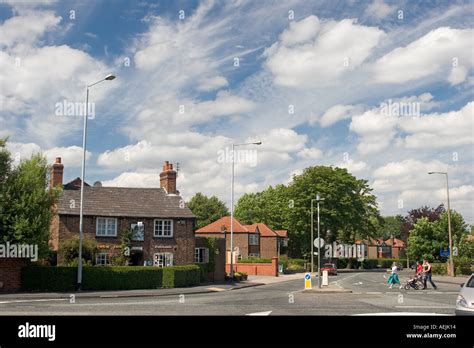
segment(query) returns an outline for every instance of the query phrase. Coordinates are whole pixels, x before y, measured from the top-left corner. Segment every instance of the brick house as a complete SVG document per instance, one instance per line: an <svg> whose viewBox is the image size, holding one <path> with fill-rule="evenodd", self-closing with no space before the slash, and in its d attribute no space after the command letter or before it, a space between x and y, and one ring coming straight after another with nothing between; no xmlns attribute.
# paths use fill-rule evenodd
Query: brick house
<svg viewBox="0 0 474 348"><path fill-rule="evenodd" d="M131 265L153 265L160 266L194 264L195 254L195 217L186 205L176 189L177 174L172 165L168 161L163 165L163 170L160 174L160 188L142 188L104 187L98 182L91 186L84 182L84 207L83 211L84 235L94 238L98 243L100 251L96 258L96 264L108 264L111 256L121 252L122 234L126 231L132 229L133 233L131 252ZM78 178L64 185L56 207L50 231L50 247L57 251L62 241L79 234L80 190L81 179ZM52 170L51 185L62 185L62 180L64 167L61 163L61 158L57 158ZM61 255L58 255L58 263L61 262Z"/></svg>
<svg viewBox="0 0 474 348"><path fill-rule="evenodd" d="M390 238L384 241L383 238L369 238L368 240L356 241L356 244L362 245L361 244L365 245L365 257L373 259L380 258L401 258L406 256L406 246L405 242L399 239L395 238Z"/></svg>
<svg viewBox="0 0 474 348"><path fill-rule="evenodd" d="M249 257L256 257L270 259L273 257L278 257L282 246L286 245L287 239L287 230L279 230L278 232L273 230L263 223L258 223L250 225L244 225L234 218L233 222L234 234L233 238L234 248L238 250L236 254L238 259L245 259ZM226 216L208 225L196 230L195 235L201 237L214 237L223 238L226 240L227 260L230 256L230 224L231 220L230 216Z"/></svg>

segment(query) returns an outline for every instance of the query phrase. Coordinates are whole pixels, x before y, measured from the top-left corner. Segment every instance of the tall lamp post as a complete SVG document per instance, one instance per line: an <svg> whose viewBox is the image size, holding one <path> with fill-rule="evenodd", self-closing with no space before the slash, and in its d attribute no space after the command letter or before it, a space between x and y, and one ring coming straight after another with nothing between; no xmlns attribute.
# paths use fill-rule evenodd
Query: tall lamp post
<svg viewBox="0 0 474 348"><path fill-rule="evenodd" d="M259 142L247 143L236 144L232 144L232 169L231 192L231 221L230 225L231 229L230 238L230 247L231 251L230 256L230 281L233 282L233 277L234 273L233 268L233 252L234 254L233 247L233 226L234 204L234 166L235 162L234 159L235 151L235 147L249 145L261 145L262 143L260 140Z"/></svg>
<svg viewBox="0 0 474 348"><path fill-rule="evenodd" d="M448 272L450 276L455 276L454 271L453 252L452 237L451 220L450 201L449 194L449 190L448 173L446 172L428 172L428 174L441 174L446 176L446 188L447 194L448 216L448 224L449 244L449 248L450 252L449 257L449 268Z"/></svg>
<svg viewBox="0 0 474 348"><path fill-rule="evenodd" d="M316 201L317 203L317 221L318 251L318 287L321 288L321 276L320 272L321 256L321 250L320 227L320 208L319 203L323 200L318 193L316 199L311 199L311 273L314 273L314 234L313 219L314 221L313 214L313 202Z"/></svg>
<svg viewBox="0 0 474 348"><path fill-rule="evenodd" d="M83 131L83 152L82 161L81 180L80 203L80 213L79 230L80 234L79 247L78 272L77 277L77 291L81 290L82 276L82 256L83 234L83 210L84 188L85 169L86 149L87 119L88 121L88 111L89 89L94 86L104 81L109 81L115 79L115 75L109 74L104 78L92 84L86 86L86 94L85 111Z"/></svg>

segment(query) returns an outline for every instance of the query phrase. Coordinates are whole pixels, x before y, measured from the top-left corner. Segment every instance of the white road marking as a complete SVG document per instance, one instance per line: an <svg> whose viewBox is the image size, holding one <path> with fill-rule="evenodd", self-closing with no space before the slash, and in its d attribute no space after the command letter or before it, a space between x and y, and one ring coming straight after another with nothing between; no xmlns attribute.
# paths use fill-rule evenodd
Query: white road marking
<svg viewBox="0 0 474 348"><path fill-rule="evenodd" d="M0 301L0 304L20 303L38 302L42 302L59 301L67 301L70 299L66 299L40 299L22 300L18 300L4 301Z"/></svg>
<svg viewBox="0 0 474 348"><path fill-rule="evenodd" d="M209 287L211 288L206 288L206 290L214 291L217 292L224 291L227 289L215 287Z"/></svg>
<svg viewBox="0 0 474 348"><path fill-rule="evenodd" d="M366 292L366 294L382 294L382 292Z"/></svg>
<svg viewBox="0 0 474 348"><path fill-rule="evenodd" d="M424 308L429 309L427 308L434 309L455 309L455 306L432 306L414 305L402 305L400 306L395 306L395 308Z"/></svg>
<svg viewBox="0 0 474 348"><path fill-rule="evenodd" d="M268 316L273 312L271 311L267 311L263 312L258 312L246 314L246 315L251 316Z"/></svg>

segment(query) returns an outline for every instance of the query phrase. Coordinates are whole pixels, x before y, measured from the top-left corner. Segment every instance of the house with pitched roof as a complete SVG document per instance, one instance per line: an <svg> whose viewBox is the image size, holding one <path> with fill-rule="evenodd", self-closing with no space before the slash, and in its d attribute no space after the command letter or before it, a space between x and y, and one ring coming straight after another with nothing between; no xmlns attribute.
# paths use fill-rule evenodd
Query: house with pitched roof
<svg viewBox="0 0 474 348"><path fill-rule="evenodd" d="M177 172L173 170L173 165L166 161L160 174L160 187L150 188L104 187L98 182L91 186L84 182L84 196L83 217L84 235L95 239L98 243L100 251L96 259L96 263L105 265L109 263L111 257L121 252L122 237L125 232L131 229L133 233L130 253L132 265L147 265L164 266L194 264L195 258L195 240L194 233L196 220L190 209L186 206L176 187ZM64 167L59 157L52 167L51 180L51 185L55 186L59 185L63 188L55 210L55 214L50 229L50 247L54 250L58 250L61 242L79 234L80 192L81 179L77 178L63 186L63 175ZM58 255L58 262L61 262L61 255Z"/></svg>
<svg viewBox="0 0 474 348"><path fill-rule="evenodd" d="M249 257L257 257L267 259L274 257L278 257L283 246L286 246L288 238L287 231L283 230L275 231L263 223L257 223L250 225L244 225L234 217L233 222L233 230L234 234L233 239L234 249L237 255L237 259L245 259ZM224 238L226 241L226 248L228 255L228 260L230 255L230 232L231 228L230 224L231 220L230 216L225 216L216 221L195 231L195 236L206 237L213 237Z"/></svg>

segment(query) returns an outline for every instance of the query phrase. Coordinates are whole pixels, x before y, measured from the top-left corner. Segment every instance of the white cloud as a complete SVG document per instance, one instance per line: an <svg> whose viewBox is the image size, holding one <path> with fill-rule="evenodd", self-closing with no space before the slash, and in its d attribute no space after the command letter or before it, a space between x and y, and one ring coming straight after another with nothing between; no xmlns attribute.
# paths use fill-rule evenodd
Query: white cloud
<svg viewBox="0 0 474 348"><path fill-rule="evenodd" d="M341 162L337 164L336 165L336 166L341 168L345 168L350 172L354 174L358 174L367 170L370 167L363 161L361 161L357 162L352 159L347 159L349 160Z"/></svg>
<svg viewBox="0 0 474 348"><path fill-rule="evenodd" d="M351 118L352 115L361 113L363 110L363 106L345 105L335 105L326 111L321 118L319 122L322 127L327 127L332 125L342 120Z"/></svg>
<svg viewBox="0 0 474 348"><path fill-rule="evenodd" d="M34 154L41 154L46 157L48 163L51 164L55 162L55 157L62 157L62 163L67 167L80 167L82 164L82 148L77 146L61 147L55 147L47 149L43 149L38 145L34 143L25 143L7 142L7 149L12 155L14 162L17 162L28 159ZM86 151L86 162L91 158L91 151Z"/></svg>
<svg viewBox="0 0 474 348"><path fill-rule="evenodd" d="M200 83L198 87L198 90L205 91L211 91L228 85L228 82L225 77L221 76L213 76L215 77L207 78L203 79Z"/></svg>
<svg viewBox="0 0 474 348"><path fill-rule="evenodd" d="M301 21L294 23L281 35L281 40L265 51L267 67L274 76L274 82L280 86L304 88L309 87L322 86L335 83L338 77L361 65L370 55L374 48L385 35L383 31L377 28L358 25L355 20L347 19L340 21L328 21L320 24L316 17L311 16Z"/></svg>
<svg viewBox="0 0 474 348"><path fill-rule="evenodd" d="M37 12L30 12L21 16L15 16L5 20L3 24L0 25L0 31L2 34L0 37L0 47L5 46L10 47L19 44L24 45L28 45L32 44L46 33L46 32L57 28L62 18L57 16L53 12L47 11Z"/></svg>
<svg viewBox="0 0 474 348"><path fill-rule="evenodd" d="M457 111L453 111L441 114L437 113L425 115L418 117L400 119L399 128L408 134L403 141L404 145L408 148L418 149L423 148L443 148L455 146L468 145L474 143L473 131L474 127L474 102L470 102L461 109Z"/></svg>
<svg viewBox="0 0 474 348"><path fill-rule="evenodd" d="M386 17L391 13L393 13L395 6L391 6L387 4L382 0L375 0L366 8L365 13L366 15L374 18L378 20L382 19Z"/></svg>
<svg viewBox="0 0 474 348"><path fill-rule="evenodd" d="M314 148L305 148L303 149L297 153L297 156L302 158L311 160L318 159L322 158L323 154L323 153L320 149Z"/></svg>
<svg viewBox="0 0 474 348"><path fill-rule="evenodd" d="M474 63L471 53L473 45L472 40L474 33L473 29L455 29L448 27L442 27L431 31L422 37L416 40L404 47L398 47L379 59L374 64L374 83L394 83L399 84L434 76L439 80L448 80L451 84L455 85L465 81L467 74L467 69L472 68Z"/></svg>

